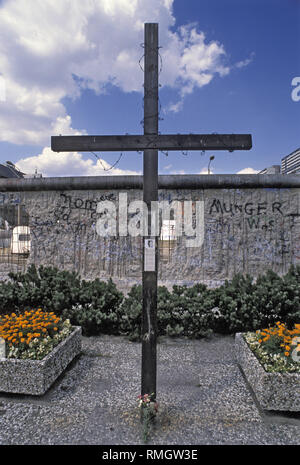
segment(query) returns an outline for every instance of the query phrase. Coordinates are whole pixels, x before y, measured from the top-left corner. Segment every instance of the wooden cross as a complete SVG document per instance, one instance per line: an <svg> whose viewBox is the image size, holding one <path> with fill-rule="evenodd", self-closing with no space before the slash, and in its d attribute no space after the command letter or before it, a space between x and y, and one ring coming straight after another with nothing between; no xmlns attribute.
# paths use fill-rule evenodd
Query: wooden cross
<svg viewBox="0 0 300 465"><path fill-rule="evenodd" d="M148 208L148 235L144 237L143 268L143 274L142 278L143 288L142 343L141 394L148 394L152 396L152 400L156 400L156 378L157 368L156 344L157 330L156 326L157 298L158 236L151 237L151 201L158 201L158 150L201 150L224 150L228 151L239 150L249 150L252 146L252 139L250 134L228 135L213 134L163 135L158 134L158 119L159 114L158 99L158 23L146 23L144 30L144 131L144 135L78 136L51 136L51 149L56 152L77 151L143 151L143 199Z"/></svg>

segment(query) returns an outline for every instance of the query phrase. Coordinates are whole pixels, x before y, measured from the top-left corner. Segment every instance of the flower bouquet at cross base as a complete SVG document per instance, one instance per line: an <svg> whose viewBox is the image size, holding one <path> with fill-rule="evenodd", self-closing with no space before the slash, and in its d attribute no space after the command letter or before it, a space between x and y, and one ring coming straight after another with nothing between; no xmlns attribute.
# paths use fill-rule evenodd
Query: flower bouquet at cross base
<svg viewBox="0 0 300 465"><path fill-rule="evenodd" d="M149 436L149 431L151 427L151 425L158 411L158 403L152 399L154 399L154 393L150 395L149 394L139 395L137 401L138 399L140 410L141 408L141 418L143 425L143 438L146 443Z"/></svg>

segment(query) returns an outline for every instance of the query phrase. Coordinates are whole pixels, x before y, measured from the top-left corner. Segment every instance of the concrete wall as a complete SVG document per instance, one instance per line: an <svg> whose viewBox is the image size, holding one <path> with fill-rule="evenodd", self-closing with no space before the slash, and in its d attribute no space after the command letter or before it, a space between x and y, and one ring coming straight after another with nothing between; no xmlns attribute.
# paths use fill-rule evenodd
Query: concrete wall
<svg viewBox="0 0 300 465"><path fill-rule="evenodd" d="M291 264L300 263L300 177L274 175L228 176L197 176L160 176L159 200L181 200L204 201L204 244L200 247L186 248L186 236L180 237L172 244L166 255L161 246L161 258L159 268L159 284L189 283L201 281L213 286L218 285L238 271L256 276L270 268L280 274L285 273ZM102 238L96 232L96 222L99 215L96 211L98 201L108 200L113 201L118 209L119 192L127 192L128 203L137 199L142 200L142 177L135 177L55 178L20 180L0 180L0 229L10 228L23 223L31 227L31 250L28 257L12 255L8 251L0 250L0 275L3 280L9 271L25 270L30 263L56 266L63 269L76 270L87 279L112 277L121 289L125 290L134 283L141 282L142 264L142 237L132 237Z"/></svg>

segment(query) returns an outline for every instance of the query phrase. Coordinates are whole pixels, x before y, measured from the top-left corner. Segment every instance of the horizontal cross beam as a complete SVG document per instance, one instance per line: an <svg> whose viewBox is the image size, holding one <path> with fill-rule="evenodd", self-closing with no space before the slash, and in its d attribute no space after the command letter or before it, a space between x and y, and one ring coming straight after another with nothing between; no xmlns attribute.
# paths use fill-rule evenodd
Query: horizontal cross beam
<svg viewBox="0 0 300 465"><path fill-rule="evenodd" d="M252 146L252 138L250 134L190 134L186 135L174 134L168 134L164 135L134 135L82 136L51 136L51 149L56 152L79 151L79 152L102 151L130 151L161 150L168 151L175 150L180 151L185 150L226 150L230 151L239 150L249 150Z"/></svg>

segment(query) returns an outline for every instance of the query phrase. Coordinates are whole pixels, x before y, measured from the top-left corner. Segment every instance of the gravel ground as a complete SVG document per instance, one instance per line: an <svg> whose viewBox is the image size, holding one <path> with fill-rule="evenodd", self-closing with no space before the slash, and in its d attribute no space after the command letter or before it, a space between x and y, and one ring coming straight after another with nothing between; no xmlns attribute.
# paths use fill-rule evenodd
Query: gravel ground
<svg viewBox="0 0 300 465"><path fill-rule="evenodd" d="M265 412L261 411L252 392L235 361L233 336L214 336L210 339L194 340L163 338L158 342L158 363L157 396L159 410L147 445L300 445L300 413L289 413ZM137 398L140 391L141 343L132 343L121 337L100 336L82 339L82 352L55 383L44 396L35 397L0 393L0 445L135 445L144 444L142 434Z"/></svg>

